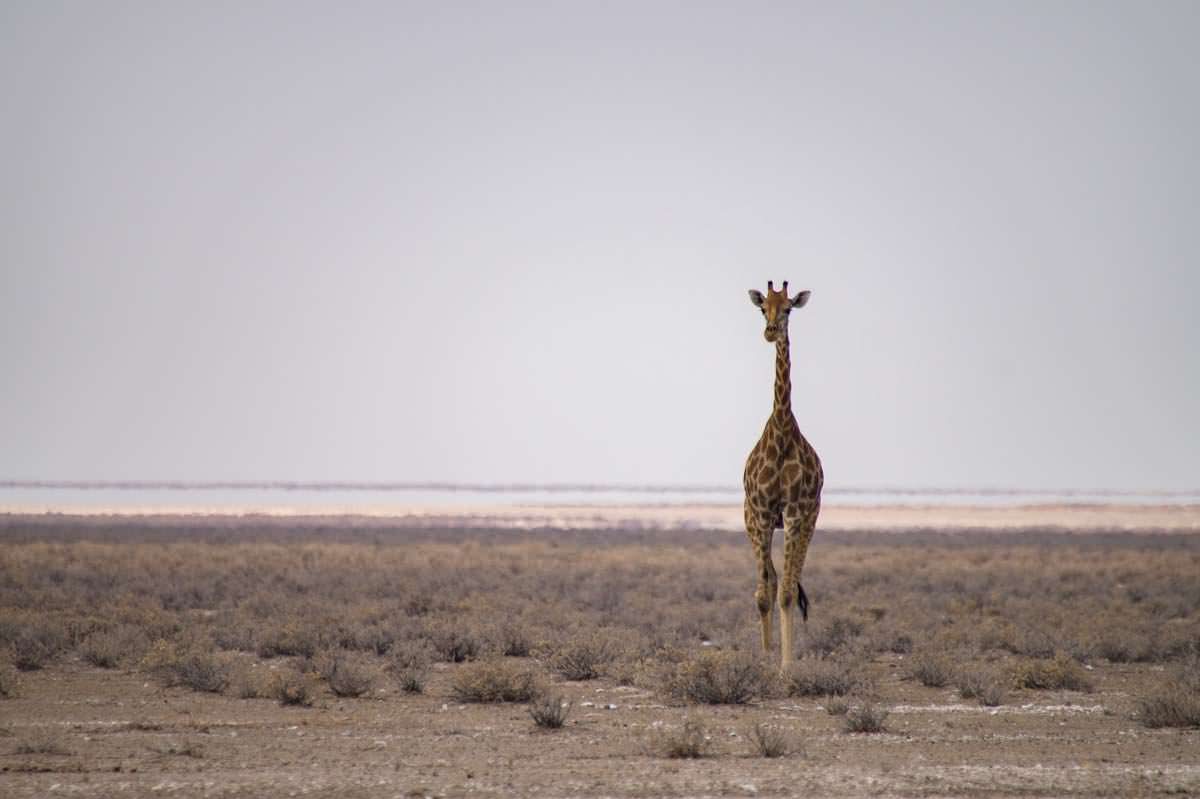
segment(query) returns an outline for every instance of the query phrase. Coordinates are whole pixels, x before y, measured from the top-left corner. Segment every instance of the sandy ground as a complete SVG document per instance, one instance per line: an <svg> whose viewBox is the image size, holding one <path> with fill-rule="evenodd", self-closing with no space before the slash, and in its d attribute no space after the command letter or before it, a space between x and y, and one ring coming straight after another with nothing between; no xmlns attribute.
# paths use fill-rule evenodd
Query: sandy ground
<svg viewBox="0 0 1200 799"><path fill-rule="evenodd" d="M744 530L741 505L669 504L597 505L500 505L490 506L416 505L303 507L256 505L226 506L207 505L156 507L102 506L74 507L0 505L0 514L36 514L60 512L84 515L145 516L257 514L271 516L356 516L392 519L416 525L521 528L553 527L563 529L695 529ZM1074 504L1003 506L861 506L828 504L820 511L819 528L829 530L987 529L992 530L1047 528L1101 530L1152 530L1160 532L1200 532L1200 504L1131 505L1121 504L1086 505Z"/></svg>
<svg viewBox="0 0 1200 799"><path fill-rule="evenodd" d="M454 702L448 689L455 665L440 664L423 695L384 693L368 699L340 699L326 693L313 708L283 707L271 700L247 700L156 687L137 674L91 668L77 661L26 675L21 697L3 702L0 748L0 795L7 797L80 796L337 796L341 797L490 796L951 796L1180 795L1200 793L1200 731L1148 730L1132 720L1131 688L1152 666L1118 665L1095 667L1096 692L1017 691L998 709L963 703L950 689L934 689L901 679L903 655L873 663L881 699L892 708L883 734L851 734L815 700L772 699L744 707L670 707L651 692L601 681L557 683L574 706L565 729L539 731L520 705L465 705ZM712 755L698 760L674 760L655 755L655 738L682 725L686 718L701 719L709 732ZM781 727L794 737L797 752L774 760L753 756L747 729L757 721ZM21 743L50 740L51 753L20 754Z"/></svg>

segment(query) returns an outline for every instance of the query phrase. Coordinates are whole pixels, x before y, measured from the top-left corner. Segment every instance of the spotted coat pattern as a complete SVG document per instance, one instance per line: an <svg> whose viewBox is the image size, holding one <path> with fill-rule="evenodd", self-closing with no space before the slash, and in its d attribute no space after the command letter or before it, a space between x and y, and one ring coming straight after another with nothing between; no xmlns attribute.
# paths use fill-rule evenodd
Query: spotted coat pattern
<svg viewBox="0 0 1200 799"><path fill-rule="evenodd" d="M744 505L745 525L758 562L758 582L754 598L761 618L763 650L771 652L772 619L776 598L781 614L782 665L785 669L794 657L792 638L794 609L799 607L803 618L807 620L808 602L800 582L802 569L819 513L823 476L822 466L816 452L800 431L791 408L790 359L788 333L788 313L808 301L809 292L804 292L789 300L786 281L782 292L775 292L769 282L767 295L751 292L752 301L762 309L767 325L765 336L776 348L773 409L760 438L747 458L744 474L745 501ZM771 555L773 534L778 527L785 531L783 574L779 579Z"/></svg>

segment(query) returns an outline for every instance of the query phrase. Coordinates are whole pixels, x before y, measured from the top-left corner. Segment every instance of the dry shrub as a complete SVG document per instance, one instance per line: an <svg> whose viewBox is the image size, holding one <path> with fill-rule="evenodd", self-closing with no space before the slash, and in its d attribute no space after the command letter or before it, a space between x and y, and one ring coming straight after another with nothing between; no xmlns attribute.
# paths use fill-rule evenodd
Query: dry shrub
<svg viewBox="0 0 1200 799"><path fill-rule="evenodd" d="M432 658L429 646L424 642L409 641L395 646L390 653L387 670L395 679L401 689L407 693L423 693Z"/></svg>
<svg viewBox="0 0 1200 799"><path fill-rule="evenodd" d="M332 692L337 696L354 698L362 696L372 690L375 684L377 673L373 663L361 656L342 651L326 653L320 658L319 673L327 682Z"/></svg>
<svg viewBox="0 0 1200 799"><path fill-rule="evenodd" d="M17 744L14 753L28 755L32 754L49 755L68 755L73 754L63 742L61 738L52 728L32 728Z"/></svg>
<svg viewBox="0 0 1200 799"><path fill-rule="evenodd" d="M258 631L259 637L256 649L258 655L266 659L283 656L313 657L321 647L322 639L319 629L311 624L297 620L291 620L280 624L263 628Z"/></svg>
<svg viewBox="0 0 1200 799"><path fill-rule="evenodd" d="M964 667L958 670L955 679L955 685L961 697L965 699L975 699L983 706L994 707L1002 704L1005 696L1005 680L995 671L988 668L972 668Z"/></svg>
<svg viewBox="0 0 1200 799"><path fill-rule="evenodd" d="M754 751L758 756L766 758L778 758L789 754L796 749L792 737L784 730L777 727L756 723L749 730L747 736L754 747Z"/></svg>
<svg viewBox="0 0 1200 799"><path fill-rule="evenodd" d="M533 649L534 642L528 627L518 622L508 621L498 624L494 629L492 638L497 649L502 655L510 657L528 657Z"/></svg>
<svg viewBox="0 0 1200 799"><path fill-rule="evenodd" d="M926 650L917 653L910 658L908 665L908 675L926 687L941 688L950 683L954 675L954 667L952 661L941 653Z"/></svg>
<svg viewBox="0 0 1200 799"><path fill-rule="evenodd" d="M69 638L66 628L59 622L51 620L35 618L20 626L10 641L11 658L14 665L22 671L31 671L41 669L61 654L67 646Z"/></svg>
<svg viewBox="0 0 1200 799"><path fill-rule="evenodd" d="M849 701L842 697L829 697L825 703L825 708L828 714L834 716L844 716L849 711L850 707Z"/></svg>
<svg viewBox="0 0 1200 799"><path fill-rule="evenodd" d="M101 668L115 668L123 662L138 662L145 654L149 645L146 636L140 629L131 625L121 625L113 629L98 631L88 636L80 647L80 654L86 662Z"/></svg>
<svg viewBox="0 0 1200 799"><path fill-rule="evenodd" d="M319 682L316 674L309 672L304 672L294 667L289 666L274 673L271 679L270 688L271 696L279 701L280 705L310 707L315 703L319 690Z"/></svg>
<svg viewBox="0 0 1200 799"><path fill-rule="evenodd" d="M1137 700L1135 717L1144 725L1151 728L1172 727L1180 728L1200 727L1200 657L1191 657L1166 680L1151 692Z"/></svg>
<svg viewBox="0 0 1200 799"><path fill-rule="evenodd" d="M676 729L663 727L654 731L648 741L652 753L668 758L679 759L697 759L709 755L711 744L702 721L687 718L682 726Z"/></svg>
<svg viewBox="0 0 1200 799"><path fill-rule="evenodd" d="M1027 660L1017 663L1013 668L1013 684L1018 688L1058 690L1060 689L1089 692L1093 690L1092 682L1079 664L1065 655L1060 654L1051 659L1041 659Z"/></svg>
<svg viewBox="0 0 1200 799"><path fill-rule="evenodd" d="M548 693L542 693L532 699L528 710L531 717L539 728L556 729L563 727L573 705L566 702L560 694Z"/></svg>
<svg viewBox="0 0 1200 799"><path fill-rule="evenodd" d="M443 662L460 663L476 659L482 650L482 642L476 633L455 620L449 620L431 625L426 629L426 637L436 657Z"/></svg>
<svg viewBox="0 0 1200 799"><path fill-rule="evenodd" d="M845 715L843 722L843 731L849 733L877 733L885 731L884 723L889 714L887 709L869 702L862 705L850 708Z"/></svg>
<svg viewBox="0 0 1200 799"><path fill-rule="evenodd" d="M848 658L817 657L807 656L796 661L787 677L788 692L790 696L808 697L831 696L844 696L865 691L869 688L869 683L863 673L861 664L856 660Z"/></svg>
<svg viewBox="0 0 1200 799"><path fill-rule="evenodd" d="M229 685L231 668L228 659L196 646L176 644L159 639L141 660L140 667L168 687L182 685L195 691L220 693Z"/></svg>
<svg viewBox="0 0 1200 799"><path fill-rule="evenodd" d="M239 698L246 699L275 698L271 672L263 668L258 668L244 663L232 668L230 682L233 694Z"/></svg>
<svg viewBox="0 0 1200 799"><path fill-rule="evenodd" d="M863 631L863 623L855 619L844 616L835 616L828 621L811 627L806 647L809 652L819 655L827 656L851 644Z"/></svg>
<svg viewBox="0 0 1200 799"><path fill-rule="evenodd" d="M604 633L593 632L572 637L556 651L550 659L550 666L567 680L590 680L602 675L604 667L616 659L619 652L619 647L614 639Z"/></svg>
<svg viewBox="0 0 1200 799"><path fill-rule="evenodd" d="M733 651L723 652L707 651L676 665L666 676L665 693L677 699L706 704L743 704L768 694L772 685L773 676L771 671L761 659L747 653Z"/></svg>
<svg viewBox="0 0 1200 799"><path fill-rule="evenodd" d="M527 702L539 693L538 677L531 668L518 662L495 658L465 664L458 669L452 681L451 690L456 701L485 703L496 702Z"/></svg>

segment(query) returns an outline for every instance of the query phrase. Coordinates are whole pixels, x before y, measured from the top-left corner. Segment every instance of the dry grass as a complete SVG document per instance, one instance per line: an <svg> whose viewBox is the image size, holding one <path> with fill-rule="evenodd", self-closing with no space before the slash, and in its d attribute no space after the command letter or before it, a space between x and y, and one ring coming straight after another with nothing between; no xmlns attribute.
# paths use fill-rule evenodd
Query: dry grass
<svg viewBox="0 0 1200 799"><path fill-rule="evenodd" d="M1060 654L1052 658L1044 658L1022 661L1013 666L1013 682L1016 688L1051 690L1067 690L1089 692L1093 689L1093 684L1082 667L1077 662L1064 655Z"/></svg>
<svg viewBox="0 0 1200 799"><path fill-rule="evenodd" d="M747 737L753 746L753 753L765 758L774 758L783 757L796 751L797 747L791 734L778 727L757 723L748 729Z"/></svg>
<svg viewBox="0 0 1200 799"><path fill-rule="evenodd" d="M878 733L886 731L884 724L889 714L889 710L869 702L862 705L851 707L845 715L843 721L843 731L849 733Z"/></svg>
<svg viewBox="0 0 1200 799"><path fill-rule="evenodd" d="M100 667L133 666L167 684L248 697L279 695L259 674L230 669L230 658L315 658L326 650L354 656L329 689L354 694L365 672L386 671L405 691L423 691L431 660L452 663L453 675L486 655L518 661L535 652L555 673L572 679L605 678L652 688L666 697L693 702L743 703L784 690L799 698L856 695L868 691L863 664L922 642L910 663L910 676L927 685L954 684L969 698L1001 702L1004 689L1077 690L1088 684L1081 660L1140 661L1178 665L1200 646L1200 543L1195 536L1027 534L971 535L822 533L815 542L804 577L814 607L809 652L778 689L756 663L757 641L753 557L742 535L702 531L626 531L619 535L569 531L402 530L375 523L319 528L252 520L205 526L206 522L79 522L27 518L0 526L0 661L31 671L73 655ZM995 679L986 663L1015 660L1014 673ZM0 695L10 694L15 678L0 665ZM700 647L701 641L717 642L720 652ZM307 702L323 688L308 686Z"/></svg>
<svg viewBox="0 0 1200 799"><path fill-rule="evenodd" d="M665 674L665 693L679 700L707 704L744 704L769 693L773 682L773 672L761 658L742 652L722 652L704 651L677 664Z"/></svg>
<svg viewBox="0 0 1200 799"><path fill-rule="evenodd" d="M970 667L964 666L959 669L955 678L955 684L961 697L965 699L974 699L983 706L994 707L1003 703L1005 696L1005 680L997 671L989 667Z"/></svg>
<svg viewBox="0 0 1200 799"><path fill-rule="evenodd" d="M942 688L952 682L955 674L955 667L953 661L945 655L935 651L924 650L916 653L909 659L907 672L909 677L916 680L926 687Z"/></svg>
<svg viewBox="0 0 1200 799"><path fill-rule="evenodd" d="M674 759L696 759L708 756L711 751L711 740L703 723L695 719L687 719L679 728L661 727L652 731L649 740L649 751L653 755Z"/></svg>
<svg viewBox="0 0 1200 799"><path fill-rule="evenodd" d="M844 696L869 690L869 683L863 672L862 663L854 657L839 658L810 656L799 659L793 666L789 674L787 688L790 696L805 697Z"/></svg>
<svg viewBox="0 0 1200 799"><path fill-rule="evenodd" d="M571 710L572 705L564 700L562 695L546 692L532 698L528 710L531 717L539 728L550 729L559 729L564 725Z"/></svg>
<svg viewBox="0 0 1200 799"><path fill-rule="evenodd" d="M378 671L374 663L363 655L341 651L326 653L319 670L321 675L327 682L331 690L336 696L346 698L356 698L368 693L375 687L378 677Z"/></svg>
<svg viewBox="0 0 1200 799"><path fill-rule="evenodd" d="M491 658L466 664L456 671L451 686L452 695L457 701L486 703L495 702L528 702L541 692L537 674L528 666L509 659Z"/></svg>

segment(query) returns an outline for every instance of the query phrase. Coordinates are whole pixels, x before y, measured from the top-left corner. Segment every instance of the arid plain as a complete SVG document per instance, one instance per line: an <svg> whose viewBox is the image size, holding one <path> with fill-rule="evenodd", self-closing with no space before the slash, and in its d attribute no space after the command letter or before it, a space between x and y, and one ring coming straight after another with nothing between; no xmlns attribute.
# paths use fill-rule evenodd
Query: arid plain
<svg viewBox="0 0 1200 799"><path fill-rule="evenodd" d="M0 527L0 796L394 796L1175 795L1200 793L1200 509L1179 507L842 510L824 516L804 573L812 608L799 665L784 676L758 652L753 560L743 535L706 515L719 510L530 511L506 519L449 513L368 516L7 514Z"/></svg>

